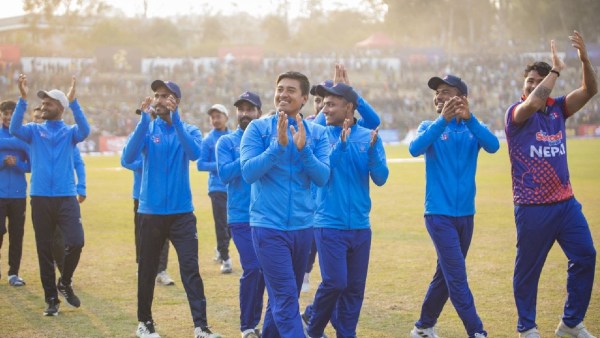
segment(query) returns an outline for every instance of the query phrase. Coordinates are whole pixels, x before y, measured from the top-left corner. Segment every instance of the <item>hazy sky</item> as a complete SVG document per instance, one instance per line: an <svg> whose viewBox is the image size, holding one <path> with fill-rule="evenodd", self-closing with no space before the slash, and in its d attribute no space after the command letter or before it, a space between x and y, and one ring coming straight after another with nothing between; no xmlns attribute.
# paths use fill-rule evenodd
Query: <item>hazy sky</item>
<svg viewBox="0 0 600 338"><path fill-rule="evenodd" d="M260 15L269 12L284 0L170 0L166 1L162 0L149 0L148 15L152 17L160 16L162 17L204 11L208 8L215 12L229 13L237 11L242 11L252 15ZM143 0L105 0L105 2L124 11L127 16L132 16L141 15L143 11ZM16 16L24 14L22 10L23 0L9 0L3 2L0 17L5 17ZM331 0L323 2L326 8L355 8L360 7L361 0ZM291 16L301 10L307 0L287 0L289 9L287 13Z"/></svg>

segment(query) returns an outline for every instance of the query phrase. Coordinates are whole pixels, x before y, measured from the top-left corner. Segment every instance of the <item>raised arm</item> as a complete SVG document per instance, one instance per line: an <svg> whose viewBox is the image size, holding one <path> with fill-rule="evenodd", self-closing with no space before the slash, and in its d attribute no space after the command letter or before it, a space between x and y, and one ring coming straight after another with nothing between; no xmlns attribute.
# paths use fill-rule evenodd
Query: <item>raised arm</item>
<svg viewBox="0 0 600 338"><path fill-rule="evenodd" d="M572 115L581 109L598 91L597 77L595 73L592 65L589 59L584 39L578 31L574 31L573 36L568 36L572 43L572 46L576 48L578 53L579 58L582 64L582 86L568 94L566 98L567 114Z"/></svg>
<svg viewBox="0 0 600 338"><path fill-rule="evenodd" d="M200 156L200 151L202 140L202 134L198 128L190 125L184 126L183 122L180 119L178 109L174 109L176 110L171 112L171 116L172 124L175 129L176 133L184 151L190 160L193 161L197 160Z"/></svg>
<svg viewBox="0 0 600 338"><path fill-rule="evenodd" d="M471 116L466 122L467 126L471 132L477 139L480 145L486 152L490 153L494 153L498 150L500 146L498 138L482 123L478 121L476 117L472 113Z"/></svg>
<svg viewBox="0 0 600 338"><path fill-rule="evenodd" d="M27 97L28 91L26 75L20 73L18 80L18 86L21 96L18 101L12 116L11 121L9 127L9 133L14 136L28 143L32 142L31 141L32 135L31 126L24 126L23 123L24 114L27 108Z"/></svg>
<svg viewBox="0 0 600 338"><path fill-rule="evenodd" d="M377 136L377 131L372 131L372 139L368 154L369 161L368 165L369 169L369 173L372 180L377 186L381 186L386 183L389 175L389 169L387 165L385 152L381 138Z"/></svg>
<svg viewBox="0 0 600 338"><path fill-rule="evenodd" d="M412 156L415 157L419 156L425 153L430 146L438 139L445 129L448 123L443 116L439 116L435 121L425 121L420 124L418 128L417 135L411 142L409 146L409 151Z"/></svg>
<svg viewBox="0 0 600 338"><path fill-rule="evenodd" d="M522 103L515 107L513 114L513 121L518 124L523 123L537 111L545 107L547 98L549 97L556 83L558 77L557 73L551 71L546 76L527 97ZM552 66L552 70L560 73L565 66L564 62L559 57L556 51L554 40L551 40ZM533 81L533 79L528 79L528 81Z"/></svg>
<svg viewBox="0 0 600 338"><path fill-rule="evenodd" d="M135 161L142 152L145 145L146 134L148 131L151 118L150 117L148 112L142 111L141 118L136 127L130 138L126 144L122 154L122 163L130 163Z"/></svg>

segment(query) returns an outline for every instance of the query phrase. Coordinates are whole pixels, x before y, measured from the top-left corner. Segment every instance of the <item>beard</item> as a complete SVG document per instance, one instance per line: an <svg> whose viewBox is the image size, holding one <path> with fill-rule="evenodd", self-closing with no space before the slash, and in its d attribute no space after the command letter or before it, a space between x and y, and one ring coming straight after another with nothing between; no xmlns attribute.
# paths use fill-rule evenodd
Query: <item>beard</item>
<svg viewBox="0 0 600 338"><path fill-rule="evenodd" d="M243 117L239 119L238 118L238 123L241 129L244 130L246 129L249 124L253 119L252 119L249 117Z"/></svg>

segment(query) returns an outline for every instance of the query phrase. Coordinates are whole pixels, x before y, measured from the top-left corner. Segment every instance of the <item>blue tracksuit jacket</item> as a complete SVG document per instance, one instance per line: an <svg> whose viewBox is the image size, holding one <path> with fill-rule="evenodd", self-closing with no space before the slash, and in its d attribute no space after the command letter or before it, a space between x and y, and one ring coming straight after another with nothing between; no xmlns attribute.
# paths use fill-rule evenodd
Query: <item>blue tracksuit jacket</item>
<svg viewBox="0 0 600 338"><path fill-rule="evenodd" d="M72 111L76 125L68 125L61 121L46 121L40 124L32 123L22 125L24 114L27 108L27 102L20 97L10 123L10 133L24 141L30 145L31 159L31 177L30 196L61 197L77 195L74 167L74 149L76 144L84 140L90 134L90 126L76 99L68 105Z"/></svg>
<svg viewBox="0 0 600 338"><path fill-rule="evenodd" d="M329 144L325 127L310 122L302 121L306 132L306 146L299 152L292 140L292 135L288 128L289 143L286 147L282 147L277 140L277 124L278 118L277 114L273 116L252 121L242 136L240 157L242 168L242 174L245 181L251 184L250 225L287 231L304 229L312 227L315 208L315 204L310 192L310 185L312 181L318 186L322 186L326 183L330 173L329 162ZM296 120L288 117L288 125L297 128Z"/></svg>
<svg viewBox="0 0 600 338"><path fill-rule="evenodd" d="M133 175L134 179L132 195L133 199L139 199L140 192L141 182L143 167L143 159L140 153L139 155L132 163L128 163L123 160L123 155L121 158L121 164L123 167L133 171Z"/></svg>
<svg viewBox="0 0 600 338"><path fill-rule="evenodd" d="M223 183L219 176L217 171L216 152L216 145L219 138L230 133L230 130L221 131L214 129L206 135L202 142L200 159L197 162L197 169L200 171L209 171L208 186L208 192L216 192L214 191L226 192L227 190L225 183Z"/></svg>
<svg viewBox="0 0 600 338"><path fill-rule="evenodd" d="M227 192L228 196L227 205L228 223L249 223L250 188L250 184L246 183L242 176L240 160L240 147L242 136L244 131L239 128L237 130L220 138L217 143L216 148L216 155L218 174L222 182L227 185Z"/></svg>
<svg viewBox="0 0 600 338"><path fill-rule="evenodd" d="M8 128L3 125L0 128L0 198L26 198L27 182L24 174L30 172L31 167L29 155L29 146L24 142L11 135ZM16 166L6 166L4 163L4 158L9 155L16 157Z"/></svg>
<svg viewBox="0 0 600 338"><path fill-rule="evenodd" d="M419 125L417 137L409 144L409 151L414 158L425 153L426 176L425 215L442 215L455 217L475 215L475 195L476 191L475 180L478 153L482 147L489 153L495 153L499 148L499 141L484 124L480 123L473 113L470 119L459 123L454 119L449 123L441 116L434 121L424 121Z"/></svg>
<svg viewBox="0 0 600 338"><path fill-rule="evenodd" d="M370 227L369 215L371 208L371 201L369 193L369 177L379 187L385 183L389 175L383 143L379 137L372 148L370 147L371 131L356 124L351 127L351 132L346 142L341 142L340 135L343 127L333 126L327 126L327 135L332 148L330 159L331 172L327 184L317 190L317 208L314 220L314 226L319 227L343 230L356 230Z"/></svg>
<svg viewBox="0 0 600 338"><path fill-rule="evenodd" d="M181 121L178 110L171 113L172 125L169 125L159 117L152 121L149 115L143 111L141 119L124 149L122 158L125 163L133 163L141 152L143 160L143 171L140 192L138 213L164 215L193 212L192 198L189 180L189 161L195 161L200 155L200 147L202 140L202 134L198 128Z"/></svg>

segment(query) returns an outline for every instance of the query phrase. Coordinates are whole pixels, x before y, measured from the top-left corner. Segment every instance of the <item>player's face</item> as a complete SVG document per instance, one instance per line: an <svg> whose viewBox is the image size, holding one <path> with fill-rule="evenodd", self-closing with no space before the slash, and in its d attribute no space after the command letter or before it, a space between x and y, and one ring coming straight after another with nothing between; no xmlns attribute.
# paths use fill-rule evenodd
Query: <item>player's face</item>
<svg viewBox="0 0 600 338"><path fill-rule="evenodd" d="M225 130L227 126L226 126L228 119L228 117L224 114L218 111L214 110L210 112L210 118L211 124L215 130Z"/></svg>
<svg viewBox="0 0 600 338"><path fill-rule="evenodd" d="M540 75L536 70L533 70L529 72L525 78L523 86L523 96L528 97L531 93L541 82L545 77Z"/></svg>
<svg viewBox="0 0 600 338"><path fill-rule="evenodd" d="M41 111L42 109L42 119L47 120L58 120L62 118L62 114L64 110L61 104L57 100L47 97L42 99Z"/></svg>
<svg viewBox="0 0 600 338"><path fill-rule="evenodd" d="M167 106L167 100L170 95L176 96L167 88L162 86L155 91L154 96L153 105L158 116L171 114Z"/></svg>
<svg viewBox="0 0 600 338"><path fill-rule="evenodd" d="M238 103L236 107L237 112L238 124L242 130L245 130L251 121L260 117L261 111L257 107L250 103L246 101L241 101L243 102Z"/></svg>
<svg viewBox="0 0 600 338"><path fill-rule="evenodd" d="M323 100L324 101L323 97L316 95L313 98L314 112L315 116L317 114L323 109L324 104Z"/></svg>
<svg viewBox="0 0 600 338"><path fill-rule="evenodd" d="M438 114L441 113L445 102L449 100L450 98L461 95L460 91L455 87L442 83L437 88L434 94L433 101L435 107Z"/></svg>
<svg viewBox="0 0 600 338"><path fill-rule="evenodd" d="M299 80L288 78L282 78L278 83L275 91L274 102L276 109L289 115L294 115L299 112L308 99L307 95L303 95L301 89Z"/></svg>
<svg viewBox="0 0 600 338"><path fill-rule="evenodd" d="M2 122L4 126L4 127L9 128L11 117L12 119L13 111L9 109L1 111Z"/></svg>
<svg viewBox="0 0 600 338"><path fill-rule="evenodd" d="M326 118L326 124L334 126L342 126L345 119L353 118L353 107L351 103L340 97L332 95L324 97L324 105L323 112Z"/></svg>

